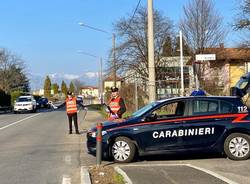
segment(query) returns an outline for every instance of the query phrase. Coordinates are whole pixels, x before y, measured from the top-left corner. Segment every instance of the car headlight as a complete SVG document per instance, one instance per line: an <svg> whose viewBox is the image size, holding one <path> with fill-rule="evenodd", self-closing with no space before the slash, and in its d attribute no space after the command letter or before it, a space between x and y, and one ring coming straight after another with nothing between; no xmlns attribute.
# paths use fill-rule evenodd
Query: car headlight
<svg viewBox="0 0 250 184"><path fill-rule="evenodd" d="M90 136L94 138L96 137L97 133L98 132L90 132ZM106 135L107 133L107 131L102 131L102 136Z"/></svg>

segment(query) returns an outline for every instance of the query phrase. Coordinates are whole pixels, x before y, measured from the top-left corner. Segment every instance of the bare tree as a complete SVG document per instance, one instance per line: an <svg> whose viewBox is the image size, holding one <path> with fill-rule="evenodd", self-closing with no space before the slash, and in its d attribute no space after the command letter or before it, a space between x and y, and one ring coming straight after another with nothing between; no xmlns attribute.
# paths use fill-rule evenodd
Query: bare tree
<svg viewBox="0 0 250 184"><path fill-rule="evenodd" d="M115 23L115 29L117 33L119 40L118 45L116 49L116 61L117 63L116 67L121 73L129 71L132 73L138 73L143 80L147 80L148 76L148 61L147 26L147 9L142 7L134 14L132 21L130 17L121 18L118 22ZM154 11L154 32L155 56L156 78L160 70L157 69L160 65L161 54L163 50L163 46L166 40L173 35L173 26L172 22L168 18L163 16L159 11Z"/></svg>
<svg viewBox="0 0 250 184"><path fill-rule="evenodd" d="M75 92L79 94L81 93L81 89L84 85L84 82L81 81L77 79L74 79L73 82L74 85L76 89L75 88L76 91Z"/></svg>
<svg viewBox="0 0 250 184"><path fill-rule="evenodd" d="M238 15L236 19L236 22L234 26L235 26L235 29L246 29L250 30L250 0L241 0L242 3L241 4L239 8L240 13Z"/></svg>
<svg viewBox="0 0 250 184"><path fill-rule="evenodd" d="M235 30L238 30L243 31L243 39L241 45L243 47L250 47L250 0L241 0L241 3L238 9L239 13L237 15L235 20L235 24L233 26Z"/></svg>
<svg viewBox="0 0 250 184"><path fill-rule="evenodd" d="M213 47L218 45L223 42L226 32L223 26L223 19L220 15L215 9L214 4L212 0L190 0L187 5L183 6L184 12L184 16L180 22L180 28L183 32L184 37L187 42L193 53L202 53L206 47Z"/></svg>
<svg viewBox="0 0 250 184"><path fill-rule="evenodd" d="M0 89L4 91L5 93L9 93L13 91L18 90L26 92L29 91L29 80L28 80L24 70L25 66L23 60L22 60L5 49L0 50L0 79L1 77L0 84Z"/></svg>

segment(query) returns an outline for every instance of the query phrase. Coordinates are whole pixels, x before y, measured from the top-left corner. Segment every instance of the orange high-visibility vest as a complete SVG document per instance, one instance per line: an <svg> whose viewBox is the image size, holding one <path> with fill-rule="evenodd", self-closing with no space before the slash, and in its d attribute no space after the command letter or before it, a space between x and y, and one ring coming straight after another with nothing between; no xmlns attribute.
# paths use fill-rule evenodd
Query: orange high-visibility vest
<svg viewBox="0 0 250 184"><path fill-rule="evenodd" d="M121 108L119 104L120 100L120 97L118 96L115 98L111 98L111 100L109 102L109 106L112 111L116 114L117 114L117 113L120 109Z"/></svg>
<svg viewBox="0 0 250 184"><path fill-rule="evenodd" d="M77 108L76 97L72 97L72 99L67 98L66 101L66 110L67 114L72 114L77 112Z"/></svg>

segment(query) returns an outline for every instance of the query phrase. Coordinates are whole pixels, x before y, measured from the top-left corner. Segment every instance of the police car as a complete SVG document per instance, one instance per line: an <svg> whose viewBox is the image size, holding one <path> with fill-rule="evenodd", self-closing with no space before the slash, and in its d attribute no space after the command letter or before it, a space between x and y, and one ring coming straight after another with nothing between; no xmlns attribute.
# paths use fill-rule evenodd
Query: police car
<svg viewBox="0 0 250 184"><path fill-rule="evenodd" d="M102 132L103 137L102 142L103 155L107 157L113 157L115 162L131 162L138 153L139 156L172 153L185 152L190 153L194 151L203 152L211 151L225 153L230 159L237 160L244 160L249 158L250 154L250 118L248 109L239 97L206 96L180 97L158 101L149 104L136 112L129 118L121 122L104 122ZM93 128L87 132L87 146L90 153L95 153L96 149L96 128Z"/></svg>

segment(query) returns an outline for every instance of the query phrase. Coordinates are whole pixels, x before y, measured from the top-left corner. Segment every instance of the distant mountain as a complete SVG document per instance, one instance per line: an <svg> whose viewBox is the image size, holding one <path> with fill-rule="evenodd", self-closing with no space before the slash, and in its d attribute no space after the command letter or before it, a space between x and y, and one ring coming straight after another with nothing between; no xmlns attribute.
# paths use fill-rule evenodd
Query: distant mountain
<svg viewBox="0 0 250 184"><path fill-rule="evenodd" d="M72 80L78 80L82 82L85 85L97 86L98 84L98 73L94 72L87 72L82 75L66 74L60 74L56 73L52 74L48 74L52 82L53 83L57 83L60 87L63 80L65 81L68 86ZM30 86L32 91L36 90L41 89L43 88L44 82L46 76L44 76L36 74L32 74L29 76L30 82Z"/></svg>

